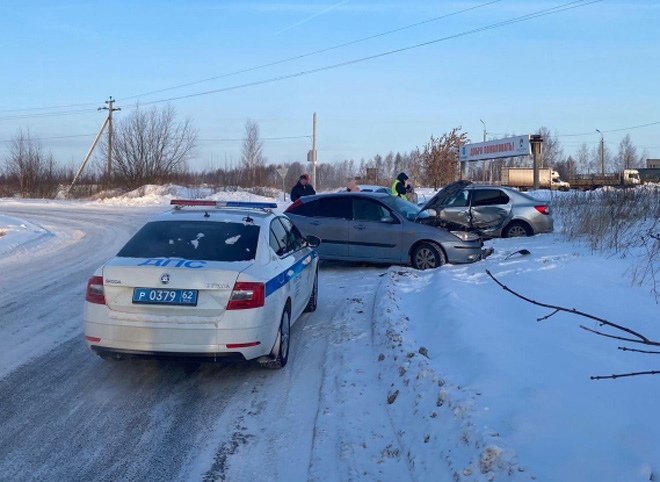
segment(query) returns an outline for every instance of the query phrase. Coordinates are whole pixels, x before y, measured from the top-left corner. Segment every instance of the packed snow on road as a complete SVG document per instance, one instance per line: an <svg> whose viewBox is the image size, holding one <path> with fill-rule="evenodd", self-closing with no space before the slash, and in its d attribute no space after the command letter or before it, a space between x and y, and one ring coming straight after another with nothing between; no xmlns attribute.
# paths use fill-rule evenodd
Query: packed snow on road
<svg viewBox="0 0 660 482"><path fill-rule="evenodd" d="M409 481L646 481L660 478L660 417L655 403L660 391L653 375L591 381L590 376L654 370L654 355L617 351L622 341L596 335L579 326L604 331L598 322L531 304L505 290L492 279L534 301L575 309L625 326L659 341L658 305L649 286L632 285L630 274L633 255L594 254L586 247L566 241L558 233L486 242L496 250L491 257L470 265L447 265L425 272L406 267L323 262L320 268L318 310L304 315L293 327L289 364L280 371L263 370L255 363L205 363L165 360L104 361L89 351L82 334L82 310L86 284L95 269L112 256L147 220L168 208L169 199L192 195L181 188L152 186L130 195L96 202L0 200L0 479L15 481L53 480L116 481L344 481L355 480ZM274 201L242 192L210 194L209 199ZM279 198L279 211L288 205Z"/></svg>

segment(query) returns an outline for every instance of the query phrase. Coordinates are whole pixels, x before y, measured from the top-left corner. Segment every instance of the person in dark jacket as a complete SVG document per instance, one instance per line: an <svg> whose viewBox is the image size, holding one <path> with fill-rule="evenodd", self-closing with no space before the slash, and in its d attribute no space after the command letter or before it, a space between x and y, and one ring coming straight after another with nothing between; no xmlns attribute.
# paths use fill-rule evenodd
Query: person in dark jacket
<svg viewBox="0 0 660 482"><path fill-rule="evenodd" d="M398 175L392 186L392 195L400 197L406 198L407 191L405 182L409 179L407 175L403 172L398 174Z"/></svg>
<svg viewBox="0 0 660 482"><path fill-rule="evenodd" d="M296 185L292 189L290 194L290 198L292 202L294 202L301 197L316 194L315 190L309 181L309 174L304 174L300 176L300 177Z"/></svg>

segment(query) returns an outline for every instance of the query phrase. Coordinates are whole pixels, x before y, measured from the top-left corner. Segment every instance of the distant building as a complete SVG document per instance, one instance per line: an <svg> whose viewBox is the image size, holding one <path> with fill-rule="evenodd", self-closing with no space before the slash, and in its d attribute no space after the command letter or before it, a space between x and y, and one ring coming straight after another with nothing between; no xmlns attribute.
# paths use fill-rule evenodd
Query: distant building
<svg viewBox="0 0 660 482"><path fill-rule="evenodd" d="M660 159L647 159L646 164L647 162L647 168L660 168Z"/></svg>

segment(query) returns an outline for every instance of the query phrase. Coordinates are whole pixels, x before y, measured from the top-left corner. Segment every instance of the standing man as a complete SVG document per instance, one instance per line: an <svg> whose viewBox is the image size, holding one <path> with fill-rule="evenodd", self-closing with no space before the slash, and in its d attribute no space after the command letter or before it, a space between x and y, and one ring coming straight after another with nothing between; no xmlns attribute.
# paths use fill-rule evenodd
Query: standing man
<svg viewBox="0 0 660 482"><path fill-rule="evenodd" d="M309 182L309 174L302 174L296 184L292 189L290 194L290 198L292 202L294 202L301 197L309 195L314 195L316 193L313 187Z"/></svg>
<svg viewBox="0 0 660 482"><path fill-rule="evenodd" d="M407 175L403 172L398 174L398 175L392 186L391 191L392 189L392 195L405 198L407 193L405 181L409 179Z"/></svg>

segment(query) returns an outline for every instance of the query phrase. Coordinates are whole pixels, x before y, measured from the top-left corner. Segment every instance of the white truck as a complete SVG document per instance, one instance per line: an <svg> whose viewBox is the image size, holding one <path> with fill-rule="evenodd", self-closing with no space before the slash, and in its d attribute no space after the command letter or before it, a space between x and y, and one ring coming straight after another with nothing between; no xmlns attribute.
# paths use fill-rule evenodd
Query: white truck
<svg viewBox="0 0 660 482"><path fill-rule="evenodd" d="M501 167L501 185L512 187L522 190L526 190L534 188L534 168L512 167ZM550 168L539 168L539 182L538 189L548 189L566 191L570 190L570 183L561 180L558 173Z"/></svg>

